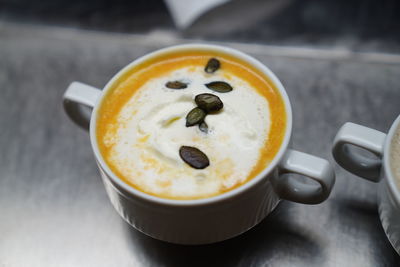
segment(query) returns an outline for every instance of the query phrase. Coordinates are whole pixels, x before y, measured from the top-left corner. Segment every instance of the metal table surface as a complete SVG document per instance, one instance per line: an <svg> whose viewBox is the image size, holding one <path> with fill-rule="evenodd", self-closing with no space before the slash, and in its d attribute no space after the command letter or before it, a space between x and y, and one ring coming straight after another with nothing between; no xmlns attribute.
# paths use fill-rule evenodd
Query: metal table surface
<svg viewBox="0 0 400 267"><path fill-rule="evenodd" d="M329 200L320 205L304 205L282 201L273 213L257 226L239 237L220 243L202 246L180 246L157 241L138 232L124 222L110 204L98 173L87 134L73 125L62 111L61 96L71 81L77 80L101 87L122 67L134 59L152 50L183 41L165 36L136 36L87 32L69 29L37 27L0 23L0 267L30 266L268 266L400 266L400 259L386 238L378 217L376 197L376 184L354 177L335 165L337 182ZM304 51L266 47L258 45L225 43L251 54L271 68L283 82L293 105L294 117L293 145L296 149L324 157L333 162L330 152L332 140L339 127L348 120L386 131L400 111L400 64L391 57L340 53Z"/></svg>

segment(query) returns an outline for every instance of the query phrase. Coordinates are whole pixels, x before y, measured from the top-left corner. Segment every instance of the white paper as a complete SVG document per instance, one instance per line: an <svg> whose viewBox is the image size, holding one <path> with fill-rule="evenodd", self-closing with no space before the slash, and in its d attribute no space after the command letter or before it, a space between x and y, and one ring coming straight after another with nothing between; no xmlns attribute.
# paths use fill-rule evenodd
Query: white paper
<svg viewBox="0 0 400 267"><path fill-rule="evenodd" d="M181 29L184 29L191 25L196 19L204 13L213 8L227 2L232 0L164 0L171 14L176 26Z"/></svg>

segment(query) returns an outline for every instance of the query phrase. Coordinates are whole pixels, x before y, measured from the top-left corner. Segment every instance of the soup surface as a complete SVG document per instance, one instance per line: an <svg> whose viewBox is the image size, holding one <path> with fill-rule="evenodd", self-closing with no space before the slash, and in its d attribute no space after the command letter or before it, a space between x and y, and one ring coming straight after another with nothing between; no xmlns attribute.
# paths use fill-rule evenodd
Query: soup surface
<svg viewBox="0 0 400 267"><path fill-rule="evenodd" d="M129 185L145 193L163 198L174 199L195 199L211 197L231 190L247 182L265 169L280 149L286 130L286 112L284 102L277 88L269 78L249 64L230 55L212 51L194 51L190 50L159 55L140 63L124 73L117 81L113 83L100 104L96 125L96 135L102 157L114 173ZM212 105L217 98L219 105L213 110L208 110L198 102L197 96L205 94Z"/></svg>

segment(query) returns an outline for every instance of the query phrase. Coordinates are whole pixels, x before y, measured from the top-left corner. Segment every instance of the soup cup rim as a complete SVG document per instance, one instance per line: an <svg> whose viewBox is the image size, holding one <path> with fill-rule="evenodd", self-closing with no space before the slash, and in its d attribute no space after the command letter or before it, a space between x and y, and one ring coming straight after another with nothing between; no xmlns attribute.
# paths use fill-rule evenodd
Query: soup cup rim
<svg viewBox="0 0 400 267"><path fill-rule="evenodd" d="M105 86L97 100L92 112L90 123L90 139L92 148L99 166L105 173L107 177L117 189L118 191L122 192L129 197L163 205L184 207L191 206L201 206L224 201L228 201L248 191L270 175L279 165L279 163L288 149L292 130L292 111L289 99L284 87L280 81L270 69L262 63L253 57L233 48L218 45L208 44L181 44L160 49L138 58L118 71L109 81ZM120 79L120 77L135 66L152 58L168 53L182 51L193 51L191 50L204 51L214 51L235 57L249 64L256 69L260 71L270 79L278 90L284 104L286 113L286 124L285 131L281 146L270 163L256 176L238 187L226 192L212 197L196 199L180 200L163 198L145 193L129 185L115 174L106 163L99 149L96 136L97 116L100 105L107 92L111 89L113 84Z"/></svg>

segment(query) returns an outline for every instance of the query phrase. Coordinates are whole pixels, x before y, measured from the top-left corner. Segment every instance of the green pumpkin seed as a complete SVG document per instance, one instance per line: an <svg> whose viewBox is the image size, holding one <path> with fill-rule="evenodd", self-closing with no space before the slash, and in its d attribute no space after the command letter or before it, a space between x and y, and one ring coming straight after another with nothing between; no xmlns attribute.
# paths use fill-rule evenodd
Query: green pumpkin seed
<svg viewBox="0 0 400 267"><path fill-rule="evenodd" d="M207 156L201 151L198 149L194 147L186 146L182 146L179 150L180 157L181 157L183 161L192 167L196 169L203 169L209 166L209 160Z"/></svg>
<svg viewBox="0 0 400 267"><path fill-rule="evenodd" d="M215 81L204 85L206 86L206 87L217 92L224 93L229 92L233 90L232 86L225 82L221 81Z"/></svg>
<svg viewBox="0 0 400 267"><path fill-rule="evenodd" d="M220 68L220 62L215 58L211 58L208 62L205 68L205 72L208 73L213 73Z"/></svg>
<svg viewBox="0 0 400 267"><path fill-rule="evenodd" d="M205 123L204 121L200 123L199 126L199 130L202 132L207 134L208 132L208 124L207 126L206 121Z"/></svg>
<svg viewBox="0 0 400 267"><path fill-rule="evenodd" d="M195 101L198 107L204 110L204 111L208 113L210 112L214 112L218 111L223 108L223 103L218 96L212 94L206 93L202 94L200 94L195 97Z"/></svg>
<svg viewBox="0 0 400 267"><path fill-rule="evenodd" d="M183 89L187 88L187 84L179 81L170 81L166 83L165 86L171 89Z"/></svg>
<svg viewBox="0 0 400 267"><path fill-rule="evenodd" d="M203 122L204 119L206 115L206 112L201 109L202 108L196 107L189 112L186 117L186 127L189 127L200 123Z"/></svg>

